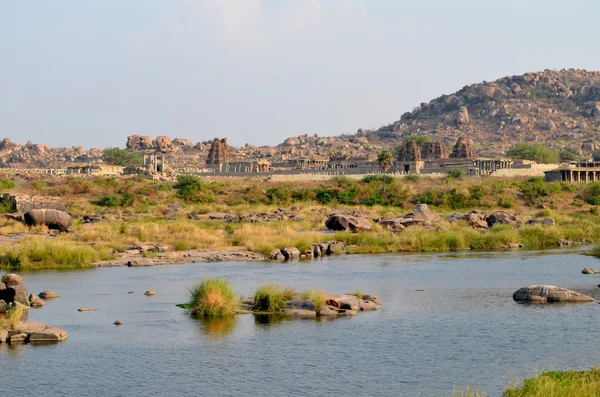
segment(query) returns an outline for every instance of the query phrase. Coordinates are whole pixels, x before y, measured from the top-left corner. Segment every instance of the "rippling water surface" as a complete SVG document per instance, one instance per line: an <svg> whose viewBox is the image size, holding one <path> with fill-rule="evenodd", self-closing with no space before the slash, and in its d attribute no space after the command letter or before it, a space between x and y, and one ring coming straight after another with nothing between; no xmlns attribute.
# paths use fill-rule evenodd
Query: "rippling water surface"
<svg viewBox="0 0 600 397"><path fill-rule="evenodd" d="M0 346L1 395L135 396L139 395L282 396L432 396L451 394L453 386L473 385L497 395L510 383L546 369L583 369L600 364L597 331L600 326L600 306L593 304L549 306L518 305L512 299L513 291L528 284L550 284L577 289L600 298L600 276L581 275L582 267L600 267L598 259L566 251L546 253L509 253L446 255L343 256L314 262L283 264L259 263L224 263L177 265L148 268L116 268L63 272L42 272L24 275L30 292L52 289L62 294L43 308L31 310L30 320L64 327L70 335L67 341L51 346ZM250 294L260 283L274 283L303 289L313 287L333 293L361 291L378 295L385 303L381 311L331 321L287 320L240 315L234 318L209 321L193 320L174 304L186 301L188 290L196 281L211 275L228 279L240 294ZM99 309L93 312L76 312L80 306ZM154 288L158 295L146 298L143 292ZM111 324L118 319L125 323L120 327Z"/></svg>

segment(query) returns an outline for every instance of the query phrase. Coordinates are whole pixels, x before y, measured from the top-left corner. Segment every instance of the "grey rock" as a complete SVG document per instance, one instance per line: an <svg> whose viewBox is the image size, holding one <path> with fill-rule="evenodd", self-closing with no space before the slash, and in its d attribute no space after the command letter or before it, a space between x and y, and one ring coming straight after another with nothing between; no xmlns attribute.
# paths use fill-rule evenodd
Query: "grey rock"
<svg viewBox="0 0 600 397"><path fill-rule="evenodd" d="M369 311L378 310L380 309L380 305L371 300L361 300L359 306L360 310L363 311Z"/></svg>
<svg viewBox="0 0 600 397"><path fill-rule="evenodd" d="M40 307L44 306L46 302L39 297L39 296L34 294L30 294L29 297L29 303L31 307Z"/></svg>
<svg viewBox="0 0 600 397"><path fill-rule="evenodd" d="M288 260L300 258L300 254L301 254L298 248L294 247L286 247L288 248L283 248L282 247L281 252L286 260Z"/></svg>
<svg viewBox="0 0 600 397"><path fill-rule="evenodd" d="M60 297L60 295L55 292L51 290L45 290L38 294L40 298L47 300L48 299L52 299Z"/></svg>
<svg viewBox="0 0 600 397"><path fill-rule="evenodd" d="M2 329L0 329L0 343L6 343L8 338L8 330Z"/></svg>
<svg viewBox="0 0 600 397"><path fill-rule="evenodd" d="M532 219L527 222L530 225L553 226L555 225L555 221L553 218L549 217L544 217L546 218L538 218Z"/></svg>
<svg viewBox="0 0 600 397"><path fill-rule="evenodd" d="M27 334L23 333L19 333L9 336L8 341L11 344L17 344L26 343L27 338Z"/></svg>
<svg viewBox="0 0 600 397"><path fill-rule="evenodd" d="M26 306L29 306L29 294L27 289L23 285L20 285L11 287L8 288L12 288L15 290L15 294L14 301Z"/></svg>
<svg viewBox="0 0 600 397"><path fill-rule="evenodd" d="M340 309L343 309L356 311L360 310L360 303L361 299L353 295L345 294L337 294L335 295L330 295L328 299L333 299L339 303Z"/></svg>
<svg viewBox="0 0 600 397"><path fill-rule="evenodd" d="M496 211L485 218L486 222L487 222L489 227L491 227L496 224L507 224L515 226L517 225L517 220L515 216L505 211Z"/></svg>
<svg viewBox="0 0 600 397"><path fill-rule="evenodd" d="M335 307L331 306L324 306L319 312L319 316L323 316L327 317L332 316L338 316L339 309Z"/></svg>
<svg viewBox="0 0 600 397"><path fill-rule="evenodd" d="M293 300L287 302L287 308L292 309L297 309L310 310L315 311L315 305L313 301L311 300Z"/></svg>
<svg viewBox="0 0 600 397"><path fill-rule="evenodd" d="M358 215L338 214L331 214L325 223L326 227L330 230L341 231L350 231L354 232L363 231L371 231L372 229L371 221L367 218L363 216Z"/></svg>
<svg viewBox="0 0 600 397"><path fill-rule="evenodd" d="M68 335L64 329L56 327L49 327L41 331L35 332L29 336L29 341L32 343L39 343L56 342L61 341L67 339Z"/></svg>
<svg viewBox="0 0 600 397"><path fill-rule="evenodd" d="M281 311L282 314L287 315L299 317L311 318L317 316L316 310L298 309L290 308L286 308Z"/></svg>
<svg viewBox="0 0 600 397"><path fill-rule="evenodd" d="M2 290L6 289L6 285L2 282L0 282L0 290Z"/></svg>
<svg viewBox="0 0 600 397"><path fill-rule="evenodd" d="M1 281L5 284L6 287L10 287L18 285L25 285L25 283L22 277L16 274L7 274L2 277Z"/></svg>
<svg viewBox="0 0 600 397"><path fill-rule="evenodd" d="M522 302L541 303L564 302L581 303L586 302L593 302L596 300L589 296L567 289L555 286L547 285L533 285L521 288L513 294L513 298L515 301Z"/></svg>
<svg viewBox="0 0 600 397"><path fill-rule="evenodd" d="M429 208L427 204L418 204L413 212L413 215L416 220L420 220L426 222L434 222L440 220L440 216L432 212Z"/></svg>

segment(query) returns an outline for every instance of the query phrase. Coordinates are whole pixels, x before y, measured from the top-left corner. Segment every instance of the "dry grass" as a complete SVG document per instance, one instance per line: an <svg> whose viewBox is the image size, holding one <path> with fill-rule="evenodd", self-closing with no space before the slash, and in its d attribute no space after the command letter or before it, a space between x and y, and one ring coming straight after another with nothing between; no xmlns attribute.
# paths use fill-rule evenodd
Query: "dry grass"
<svg viewBox="0 0 600 397"><path fill-rule="evenodd" d="M23 308L17 305L10 310L2 316L0 314L0 329L4 329L13 330L17 328L23 314Z"/></svg>
<svg viewBox="0 0 600 397"><path fill-rule="evenodd" d="M230 284L226 281L221 279L206 279L194 287L190 292L190 299L189 303L191 313L198 316L208 317L234 315L237 312L239 302Z"/></svg>
<svg viewBox="0 0 600 397"><path fill-rule="evenodd" d="M327 294L325 292L312 288L313 289L308 289L304 291L302 295L301 294L302 299L310 300L314 303L316 312L319 312L323 307L327 298Z"/></svg>
<svg viewBox="0 0 600 397"><path fill-rule="evenodd" d="M570 397L574 396L581 397L596 397L600 396L600 369L594 369L587 371L548 371L535 378L526 379L521 387L509 388L503 395L507 397Z"/></svg>

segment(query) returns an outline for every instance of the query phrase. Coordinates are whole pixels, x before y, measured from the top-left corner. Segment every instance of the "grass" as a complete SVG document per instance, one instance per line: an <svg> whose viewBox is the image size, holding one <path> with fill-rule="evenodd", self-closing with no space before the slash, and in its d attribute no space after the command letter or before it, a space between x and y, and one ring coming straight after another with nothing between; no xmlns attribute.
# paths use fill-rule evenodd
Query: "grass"
<svg viewBox="0 0 600 397"><path fill-rule="evenodd" d="M202 281L190 290L190 299L189 303L190 311L193 315L205 317L212 317L232 315L235 314L238 308L238 299L230 284L226 281L221 279L211 278Z"/></svg>
<svg viewBox="0 0 600 397"><path fill-rule="evenodd" d="M314 289L306 289L301 296L304 300L310 300L314 303L315 307L315 311L318 312L322 309L325 304L326 294L322 291Z"/></svg>
<svg viewBox="0 0 600 397"><path fill-rule="evenodd" d="M353 295L357 297L358 299L362 299L363 295L364 294L360 291L356 291L350 294Z"/></svg>
<svg viewBox="0 0 600 397"><path fill-rule="evenodd" d="M256 311L268 313L274 313L279 311L285 307L285 302L284 291L279 286L270 284L272 285L265 285L261 286L255 291L253 299L254 310Z"/></svg>
<svg viewBox="0 0 600 397"><path fill-rule="evenodd" d="M36 236L29 236L21 241L0 247L0 267L16 270L47 268L78 268L89 267L93 262L111 259L114 257L112 253L108 247L101 246L93 247L89 245L83 245L71 241L58 239L54 240L47 238Z"/></svg>
<svg viewBox="0 0 600 397"><path fill-rule="evenodd" d="M570 397L574 396L581 397L596 397L600 396L600 369L596 368L588 371L548 371L543 373L537 377L524 380L523 386L511 388L505 391L504 396L507 397Z"/></svg>
<svg viewBox="0 0 600 397"><path fill-rule="evenodd" d="M10 309L4 316L0 316L0 329L6 329L13 330L17 328L22 316L23 312L23 307L17 305Z"/></svg>
<svg viewBox="0 0 600 397"><path fill-rule="evenodd" d="M454 388L454 389L452 393L452 397L486 397L490 396L486 393L478 390L471 387L467 387L466 389Z"/></svg>

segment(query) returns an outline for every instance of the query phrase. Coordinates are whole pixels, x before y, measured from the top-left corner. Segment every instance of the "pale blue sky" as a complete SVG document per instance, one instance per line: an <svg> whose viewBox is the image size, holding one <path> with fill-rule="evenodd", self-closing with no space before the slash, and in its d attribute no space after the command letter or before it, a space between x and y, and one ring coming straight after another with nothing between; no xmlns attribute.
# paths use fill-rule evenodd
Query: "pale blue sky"
<svg viewBox="0 0 600 397"><path fill-rule="evenodd" d="M530 71L566 68L600 69L600 0L503 0L410 0L0 0L0 137L9 137L20 144L29 140L54 146L81 145L88 147L124 146L128 134L189 138L193 142L227 136L232 144L278 144L288 137L303 134L336 135L390 123L420 103L457 90L464 85Z"/></svg>

